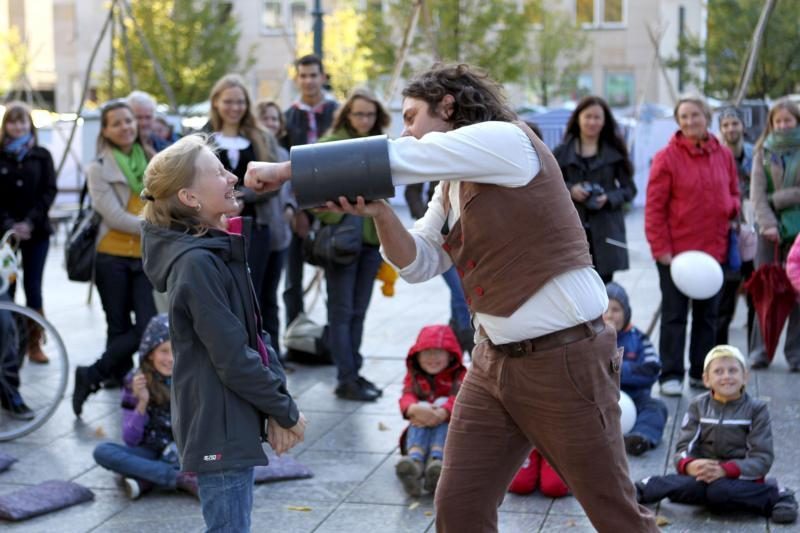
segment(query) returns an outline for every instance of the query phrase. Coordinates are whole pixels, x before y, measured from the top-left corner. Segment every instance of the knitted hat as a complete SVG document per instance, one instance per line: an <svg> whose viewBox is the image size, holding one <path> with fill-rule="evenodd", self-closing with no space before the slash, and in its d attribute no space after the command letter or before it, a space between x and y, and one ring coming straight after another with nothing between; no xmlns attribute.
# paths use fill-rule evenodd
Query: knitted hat
<svg viewBox="0 0 800 533"><path fill-rule="evenodd" d="M138 350L140 363L156 348L162 343L170 339L168 316L165 312L153 317L148 324L143 334Z"/></svg>
<svg viewBox="0 0 800 533"><path fill-rule="evenodd" d="M612 281L607 284L606 286L608 298L615 300L623 307L624 320L623 329L627 327L631 321L632 311L629 300L629 298L624 288L620 285Z"/></svg>
<svg viewBox="0 0 800 533"><path fill-rule="evenodd" d="M720 125L724 119L729 118L735 118L744 124L743 115L740 109L734 106L728 106L720 109L718 118Z"/></svg>
<svg viewBox="0 0 800 533"><path fill-rule="evenodd" d="M731 357L736 359L742 366L743 370L747 368L746 359L738 348L730 345L718 345L711 349L706 356L704 362L704 372L706 372L711 362L716 359L724 357Z"/></svg>

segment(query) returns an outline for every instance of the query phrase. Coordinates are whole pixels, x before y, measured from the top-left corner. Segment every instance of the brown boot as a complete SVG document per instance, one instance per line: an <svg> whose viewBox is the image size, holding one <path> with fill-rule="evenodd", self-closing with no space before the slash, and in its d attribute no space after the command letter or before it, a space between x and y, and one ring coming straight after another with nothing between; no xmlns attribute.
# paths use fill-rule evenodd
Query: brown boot
<svg viewBox="0 0 800 533"><path fill-rule="evenodd" d="M30 361L39 364L48 364L50 361L46 354L42 350L41 346L44 334L43 329L37 323L32 320L28 320L29 327L28 329L27 348L26 352ZM36 311L43 315L43 310L38 310Z"/></svg>

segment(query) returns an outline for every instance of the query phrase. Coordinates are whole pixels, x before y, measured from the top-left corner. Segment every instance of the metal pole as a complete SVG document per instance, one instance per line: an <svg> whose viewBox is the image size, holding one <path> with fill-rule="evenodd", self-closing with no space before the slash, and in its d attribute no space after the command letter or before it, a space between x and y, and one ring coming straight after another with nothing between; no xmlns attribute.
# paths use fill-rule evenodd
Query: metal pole
<svg viewBox="0 0 800 533"><path fill-rule="evenodd" d="M315 0L314 5L314 10L312 11L313 21L314 45L314 54L321 59L323 58L323 13L321 5L321 0Z"/></svg>

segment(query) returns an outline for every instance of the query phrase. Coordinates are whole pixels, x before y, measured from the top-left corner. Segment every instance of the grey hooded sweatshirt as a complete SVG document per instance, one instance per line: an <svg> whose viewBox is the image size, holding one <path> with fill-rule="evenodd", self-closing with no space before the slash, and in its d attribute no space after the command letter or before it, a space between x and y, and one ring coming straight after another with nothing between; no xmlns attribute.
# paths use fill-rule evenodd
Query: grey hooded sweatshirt
<svg viewBox="0 0 800 533"><path fill-rule="evenodd" d="M281 364L266 338L269 356L266 366L258 350L258 335L267 335L258 328L257 310L245 256L245 240L240 236L212 229L204 236L194 236L178 230L164 228L144 222L142 229L143 268L155 289L168 294L170 332L174 358L171 398L171 412L174 436L180 455L183 470L201 473L244 468L268 463L262 447L265 419L271 416L285 429L298 423L298 408L286 389L286 378Z"/></svg>

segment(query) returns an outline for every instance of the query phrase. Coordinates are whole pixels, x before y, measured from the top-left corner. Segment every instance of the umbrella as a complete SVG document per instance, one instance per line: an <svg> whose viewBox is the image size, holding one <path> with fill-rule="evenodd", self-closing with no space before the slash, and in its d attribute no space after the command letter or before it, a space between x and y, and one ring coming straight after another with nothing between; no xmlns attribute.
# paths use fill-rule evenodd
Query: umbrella
<svg viewBox="0 0 800 533"><path fill-rule="evenodd" d="M751 295L758 319L768 359L772 361L784 325L793 308L797 303L797 296L784 269L778 262L761 265L744 285L745 290Z"/></svg>

